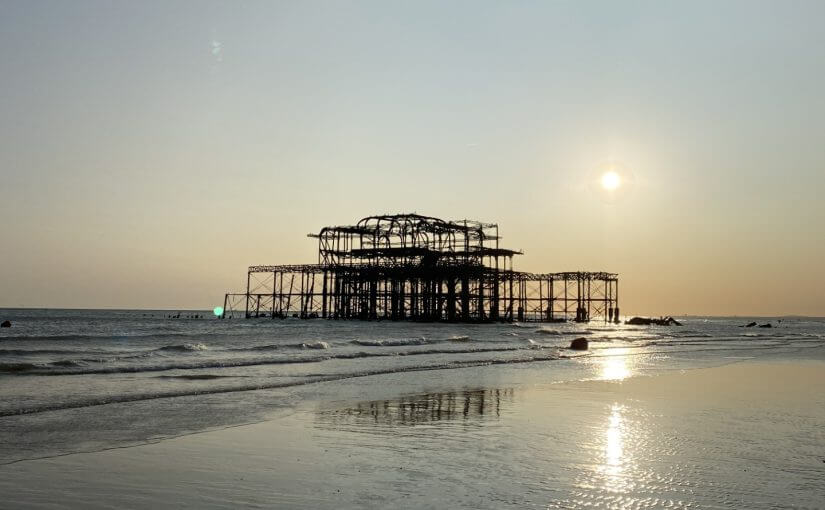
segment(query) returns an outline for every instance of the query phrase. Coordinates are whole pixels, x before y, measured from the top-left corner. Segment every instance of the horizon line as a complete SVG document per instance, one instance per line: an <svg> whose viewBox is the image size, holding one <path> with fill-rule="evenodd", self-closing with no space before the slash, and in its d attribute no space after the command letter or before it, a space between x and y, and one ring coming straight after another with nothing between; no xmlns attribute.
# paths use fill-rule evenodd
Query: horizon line
<svg viewBox="0 0 825 510"><path fill-rule="evenodd" d="M205 308L110 308L88 307L48 307L18 306L12 307L0 306L0 310L53 310L76 311L153 311L162 312L185 311L200 312L207 311L211 312L213 309ZM804 315L796 314L758 315L739 314L731 315L675 314L668 314L661 317L704 318L778 318L825 319L825 316ZM641 316L656 317L656 315L648 315L628 314L623 317ZM599 322L597 319L589 322Z"/></svg>

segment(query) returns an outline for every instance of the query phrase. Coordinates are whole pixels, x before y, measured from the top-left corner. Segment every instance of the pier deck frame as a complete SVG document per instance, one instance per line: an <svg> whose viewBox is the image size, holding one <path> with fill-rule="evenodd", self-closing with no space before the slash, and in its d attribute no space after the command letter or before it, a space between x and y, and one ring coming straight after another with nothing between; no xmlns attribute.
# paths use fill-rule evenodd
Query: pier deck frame
<svg viewBox="0 0 825 510"><path fill-rule="evenodd" d="M618 322L618 274L603 272L528 273L513 270L513 257L522 252L499 248L498 225L468 220L449 221L413 214L366 217L353 226L327 227L309 236L319 240L318 264L252 266L248 268L246 292L225 294L223 317L270 318L298 317L303 318L469 322L551 322L571 320L584 322L600 317L606 322Z"/></svg>

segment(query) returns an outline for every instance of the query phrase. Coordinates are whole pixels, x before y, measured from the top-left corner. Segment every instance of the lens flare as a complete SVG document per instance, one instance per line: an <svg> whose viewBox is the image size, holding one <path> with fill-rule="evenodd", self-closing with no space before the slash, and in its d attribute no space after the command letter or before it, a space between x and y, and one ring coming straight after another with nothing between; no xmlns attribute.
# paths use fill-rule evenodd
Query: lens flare
<svg viewBox="0 0 825 510"><path fill-rule="evenodd" d="M224 308L219 306L213 309L213 312L216 317L222 316L224 312Z"/></svg>

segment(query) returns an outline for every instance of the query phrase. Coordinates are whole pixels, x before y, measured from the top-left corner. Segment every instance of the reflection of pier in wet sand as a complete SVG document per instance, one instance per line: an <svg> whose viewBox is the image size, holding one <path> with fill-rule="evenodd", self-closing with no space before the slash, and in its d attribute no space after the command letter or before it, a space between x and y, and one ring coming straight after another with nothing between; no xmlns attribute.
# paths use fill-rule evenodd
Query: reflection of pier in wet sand
<svg viewBox="0 0 825 510"><path fill-rule="evenodd" d="M404 396L397 399L372 401L359 403L352 407L320 410L317 414L317 421L320 426L340 428L347 425L362 426L368 424L374 424L388 426L409 426L451 420L464 420L472 418L499 417L502 406L513 402L514 389L483 389Z"/></svg>

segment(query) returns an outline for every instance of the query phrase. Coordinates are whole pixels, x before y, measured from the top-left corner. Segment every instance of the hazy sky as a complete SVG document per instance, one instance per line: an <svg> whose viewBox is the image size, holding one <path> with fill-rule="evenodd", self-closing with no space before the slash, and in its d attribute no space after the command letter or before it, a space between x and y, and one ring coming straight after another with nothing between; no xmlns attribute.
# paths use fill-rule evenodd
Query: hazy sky
<svg viewBox="0 0 825 510"><path fill-rule="evenodd" d="M143 2L1 1L0 15L0 306L189 308L220 305L224 291L243 289L247 265L314 262L316 243L305 235L327 224L348 224L368 214L411 211L453 219L466 217L499 222L506 246L526 251L515 267L533 271L606 270L620 273L622 312L641 314L825 314L825 29L825 2L659 2L390 2ZM634 185L613 202L589 183L606 161L618 161L633 175Z"/></svg>

